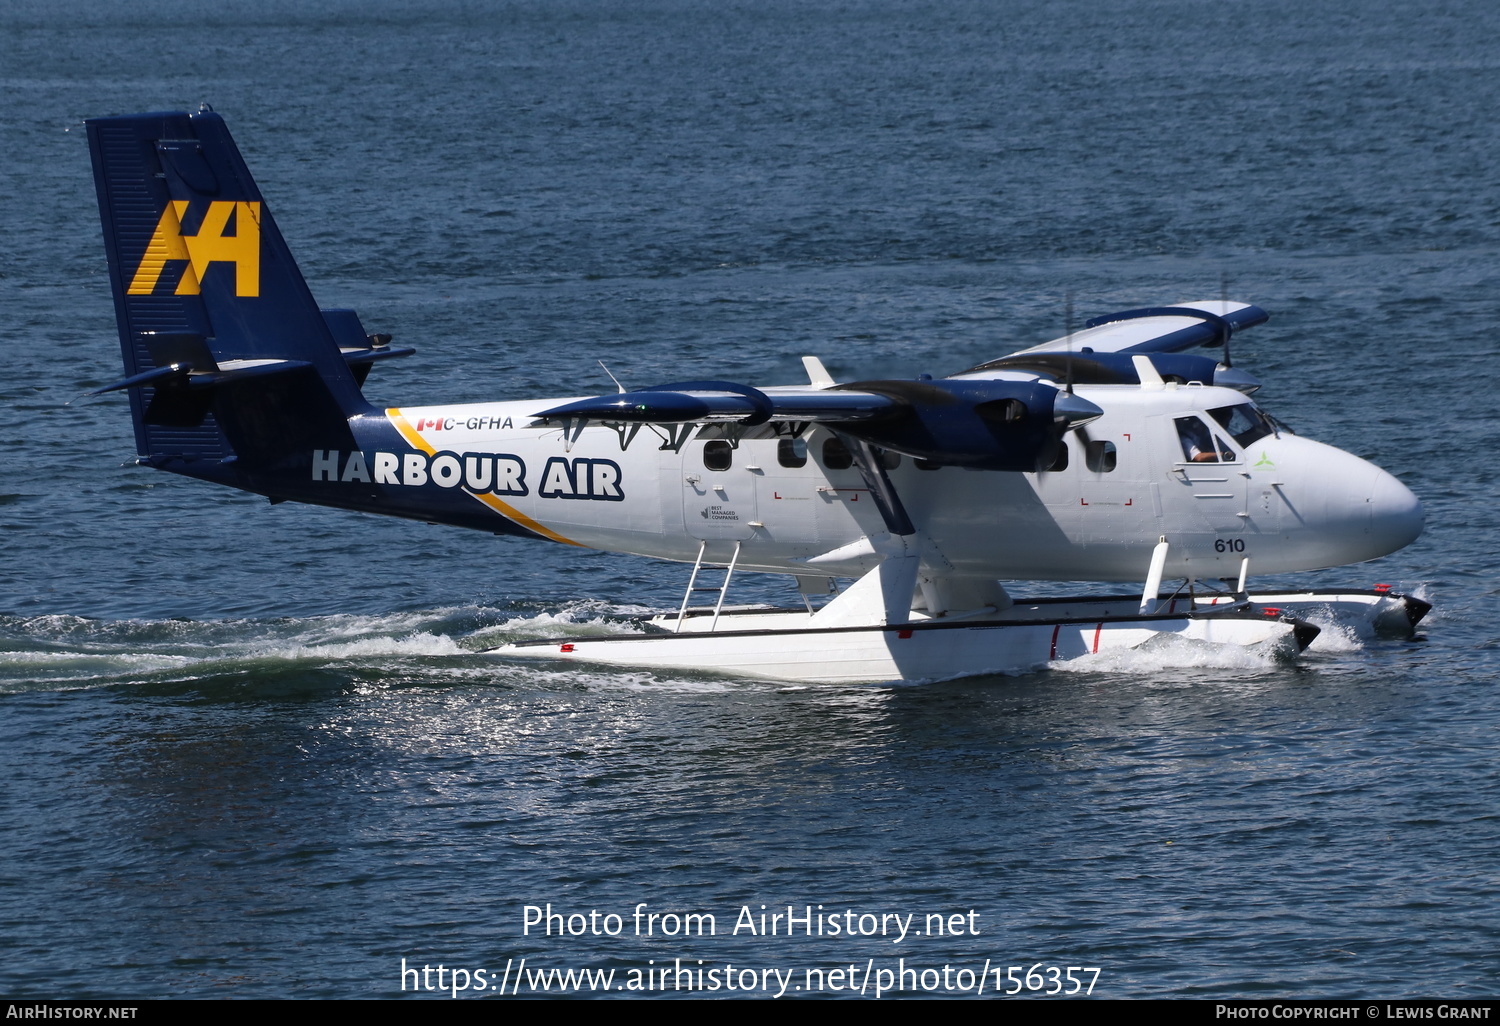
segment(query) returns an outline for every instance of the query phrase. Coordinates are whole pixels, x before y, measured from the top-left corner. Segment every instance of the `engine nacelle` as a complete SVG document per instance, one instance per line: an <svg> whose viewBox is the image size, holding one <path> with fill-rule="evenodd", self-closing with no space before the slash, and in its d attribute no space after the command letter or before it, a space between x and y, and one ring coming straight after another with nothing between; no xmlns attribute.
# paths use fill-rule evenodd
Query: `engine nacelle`
<svg viewBox="0 0 1500 1026"><path fill-rule="evenodd" d="M841 426L842 431L885 449L940 464L999 471L1028 472L1044 470L1054 463L1063 434L1101 416L1103 411L1092 403L1049 385L1032 382L938 380L931 381L886 380L850 383L836 388L885 395L897 404L885 417Z"/></svg>

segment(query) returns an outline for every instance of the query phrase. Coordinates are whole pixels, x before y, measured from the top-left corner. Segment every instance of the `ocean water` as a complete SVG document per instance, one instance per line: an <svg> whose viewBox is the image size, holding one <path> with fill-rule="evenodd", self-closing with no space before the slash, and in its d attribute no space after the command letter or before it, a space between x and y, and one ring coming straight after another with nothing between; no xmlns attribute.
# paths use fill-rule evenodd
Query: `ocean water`
<svg viewBox="0 0 1500 1026"><path fill-rule="evenodd" d="M972 996L986 967L1098 967L1094 996L1493 996L1499 988L1500 818L1495 401L1500 295L1500 9L1485 3L976 2L322 2L13 0L0 11L0 343L0 780L0 993L20 997L380 997L416 991L401 966L463 968L471 997L529 970L614 969L619 987L663 968L741 973L796 972L854 966L843 984L909 968L918 992ZM631 614L676 606L683 567L263 500L136 468L124 401L75 397L119 376L119 359L82 119L203 103L223 112L317 296L420 351L376 369L366 393L401 405L605 391L599 359L633 385L695 374L765 383L799 381L801 353L818 353L837 377L951 372L1062 333L1069 297L1079 316L1221 293L1263 305L1273 321L1235 340L1235 360L1264 378L1263 402L1296 429L1384 465L1424 499L1429 528L1415 545L1373 564L1262 582L1328 588L1387 582L1435 603L1414 640L1376 639L1333 624L1296 663L1173 647L1009 677L884 687L796 687L714 677L506 663L477 651L513 637L620 630ZM822 918L823 933L759 931L761 909ZM791 597L771 579L744 585L745 600ZM680 933L686 913L714 915L713 936Z"/></svg>

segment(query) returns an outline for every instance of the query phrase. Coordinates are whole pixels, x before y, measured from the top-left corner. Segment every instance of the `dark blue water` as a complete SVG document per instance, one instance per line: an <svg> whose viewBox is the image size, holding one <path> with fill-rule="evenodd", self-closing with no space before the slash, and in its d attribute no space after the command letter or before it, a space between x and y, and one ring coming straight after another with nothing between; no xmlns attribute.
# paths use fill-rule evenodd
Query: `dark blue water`
<svg viewBox="0 0 1500 1026"><path fill-rule="evenodd" d="M1497 388L1500 245L1500 10L1487 3L756 3L467 3L460 0L236 3L15 0L0 11L0 343L0 852L0 992L21 996L376 996L401 993L400 961L501 973L510 959L538 968L738 968L916 967L1098 966L1101 995L1488 996L1500 989L1497 590ZM513 636L615 627L630 612L676 605L682 568L256 499L137 468L123 400L67 401L120 375L82 118L207 102L224 113L323 306L349 305L420 355L376 369L371 397L407 405L608 390L598 359L636 386L692 373L767 383L800 380L799 355L817 352L839 377L951 372L1061 333L1067 295L1080 315L1229 292L1271 310L1273 322L1236 340L1235 359L1265 378L1264 403L1303 432L1380 462L1424 498L1430 527L1417 544L1376 564L1281 581L1314 588L1392 583L1437 603L1414 642L1329 631L1297 664L1169 650L1017 677L900 687L783 687L711 677L508 665L475 652ZM738 911L791 906L860 914L975 914L958 937L732 936ZM625 916L621 936L523 936L524 907ZM714 937L634 937L630 913L714 913ZM747 585L742 598L791 598L772 581Z"/></svg>

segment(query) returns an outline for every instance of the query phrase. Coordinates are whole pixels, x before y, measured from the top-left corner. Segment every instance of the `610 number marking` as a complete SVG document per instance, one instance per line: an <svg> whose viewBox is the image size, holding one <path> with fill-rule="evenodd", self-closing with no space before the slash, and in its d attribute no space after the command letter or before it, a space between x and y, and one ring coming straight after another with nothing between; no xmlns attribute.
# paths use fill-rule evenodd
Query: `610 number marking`
<svg viewBox="0 0 1500 1026"><path fill-rule="evenodd" d="M1214 544L1215 551L1220 553L1231 552L1245 552L1245 543L1243 539L1217 539Z"/></svg>

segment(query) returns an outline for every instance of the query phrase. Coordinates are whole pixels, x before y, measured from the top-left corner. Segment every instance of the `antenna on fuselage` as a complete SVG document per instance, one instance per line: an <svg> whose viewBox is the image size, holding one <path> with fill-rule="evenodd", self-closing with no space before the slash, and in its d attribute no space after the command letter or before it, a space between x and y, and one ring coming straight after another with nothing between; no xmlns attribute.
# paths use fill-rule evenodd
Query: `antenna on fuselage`
<svg viewBox="0 0 1500 1026"><path fill-rule="evenodd" d="M601 358L596 361L610 378L616 385L619 393L624 394L627 390L612 373L603 362Z"/></svg>

